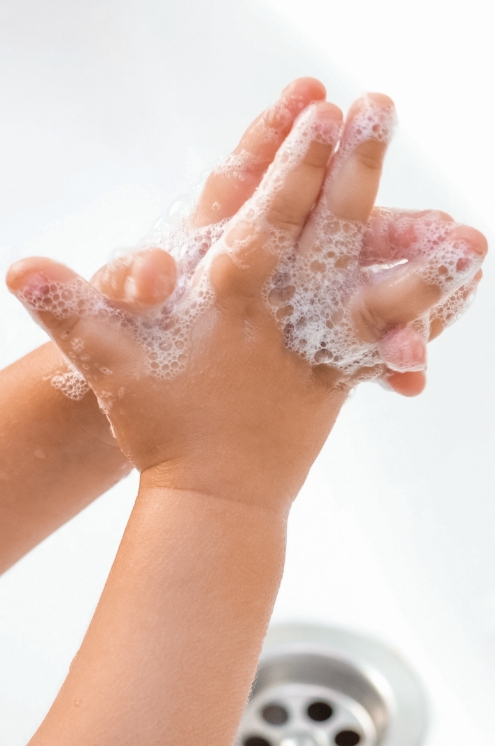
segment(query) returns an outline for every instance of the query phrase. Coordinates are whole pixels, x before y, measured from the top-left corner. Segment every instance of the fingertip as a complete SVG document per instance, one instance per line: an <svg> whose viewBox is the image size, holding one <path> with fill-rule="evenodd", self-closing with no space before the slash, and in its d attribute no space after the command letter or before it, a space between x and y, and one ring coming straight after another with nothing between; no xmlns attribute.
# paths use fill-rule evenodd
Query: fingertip
<svg viewBox="0 0 495 746"><path fill-rule="evenodd" d="M373 207L379 185L384 156L395 125L395 109L391 100L387 95L373 93L359 99L352 105L346 120L338 148L332 161L325 189L327 205L334 214L347 220L355 220L366 222Z"/></svg>
<svg viewBox="0 0 495 746"><path fill-rule="evenodd" d="M131 303L139 303L147 305L156 305L165 301L169 298L175 288L177 277L176 263L172 256L160 248L154 247L135 254L128 276L125 281L124 288L125 299Z"/></svg>
<svg viewBox="0 0 495 746"><path fill-rule="evenodd" d="M30 257L16 262L8 269L6 276L6 282L8 289L12 292L17 292L32 284L38 285L40 281L45 282L64 282L70 280L74 274L69 268L50 259L43 257Z"/></svg>
<svg viewBox="0 0 495 746"><path fill-rule="evenodd" d="M407 397L415 397L422 393L426 385L426 374L422 371L416 372L390 372L385 375L385 381L395 392Z"/></svg>
<svg viewBox="0 0 495 746"><path fill-rule="evenodd" d="M22 287L23 280L30 271L29 262L30 260L23 259L16 262L10 266L6 274L5 281L8 288L11 292L15 292Z"/></svg>
<svg viewBox="0 0 495 746"><path fill-rule="evenodd" d="M326 89L320 81L312 77L302 77L293 81L283 89L276 101L254 120L243 135L238 145L224 163L212 173L207 181L191 220L193 225L202 226L232 217L253 193L258 185L280 146L289 133L297 116L313 102L324 100L326 96Z"/></svg>
<svg viewBox="0 0 495 746"><path fill-rule="evenodd" d="M120 257L100 269L92 278L91 284L108 298L113 301L142 305L156 305L165 301L174 290L177 278L177 273L175 261L172 256L162 249L157 247L152 247L147 249Z"/></svg>
<svg viewBox="0 0 495 746"><path fill-rule="evenodd" d="M394 102L390 97L385 94L377 92L368 92L363 95L353 102L348 113L348 120L351 125L355 118L362 113L369 114L371 108L371 111L382 112L386 113L388 121L388 126L390 130L395 123L396 111Z"/></svg>
<svg viewBox="0 0 495 746"><path fill-rule="evenodd" d="M454 222L454 218L448 213L442 210L429 210L418 213L419 217L420 216L431 214L437 217L441 220L445 222Z"/></svg>
<svg viewBox="0 0 495 746"><path fill-rule="evenodd" d="M294 82L294 86L284 90L279 99L263 114L261 119L264 129L272 130L272 134L276 132L276 137L273 143L279 147L294 125L301 121L301 117L312 116L316 110L318 118L341 122L343 118L342 112L335 104L325 101L321 94L326 92L313 84L304 81L312 79L301 79ZM275 154L273 150L271 157Z"/></svg>
<svg viewBox="0 0 495 746"><path fill-rule="evenodd" d="M282 96L287 95L291 97L297 96L312 101L322 100L326 98L326 89L322 82L315 78L310 76L297 78L285 87L282 92Z"/></svg>
<svg viewBox="0 0 495 746"><path fill-rule="evenodd" d="M380 92L368 92L364 98L367 98L377 104L383 107L391 108L395 108L394 100L387 95Z"/></svg>
<svg viewBox="0 0 495 746"><path fill-rule="evenodd" d="M484 234L480 231L470 226L464 225L455 227L455 238L460 239L465 241L475 253L483 257L488 253L488 242Z"/></svg>
<svg viewBox="0 0 495 746"><path fill-rule="evenodd" d="M313 103L302 111L295 121L291 133L279 150L277 158L285 159L287 147L291 148L303 137L306 142L306 157L311 150L316 150L316 160L319 162L323 156L326 168L331 153L336 146L341 134L343 123L343 113L335 104L324 101Z"/></svg>
<svg viewBox="0 0 495 746"><path fill-rule="evenodd" d="M333 121L342 122L344 117L342 110L335 104L331 102L325 101L321 101L316 104L318 115L325 118Z"/></svg>

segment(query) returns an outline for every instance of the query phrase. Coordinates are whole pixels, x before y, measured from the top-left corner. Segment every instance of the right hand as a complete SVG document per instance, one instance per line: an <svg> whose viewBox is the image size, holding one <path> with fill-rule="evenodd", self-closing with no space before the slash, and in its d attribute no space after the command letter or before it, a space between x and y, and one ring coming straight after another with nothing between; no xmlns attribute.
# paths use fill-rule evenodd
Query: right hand
<svg viewBox="0 0 495 746"><path fill-rule="evenodd" d="M8 283L88 381L108 415L122 449L140 469L165 486L219 494L246 501L285 502L295 496L330 429L349 388L364 371L351 376L330 365L313 365L284 346L280 327L262 296L263 287L280 262L272 237L275 232L287 253L295 248L311 256L319 216L329 211L342 223L364 226L369 218L379 182L386 141L366 132L360 139L356 122L367 102L363 99L352 108L344 129L342 149L326 172L341 124L341 112L331 104L319 103L306 113L277 152L273 167L264 177L260 188L242 207L228 225L221 240L201 262L197 271L209 270L214 294L213 305L198 319L191 331L194 340L185 369L169 379L155 375L146 351L131 331L137 326L159 331L159 320L143 310L143 299L137 301L136 280L132 281L133 300L110 301L65 266L43 259L24 260L9 270ZM417 321L442 300L442 285L424 278L414 267L372 283L352 284L359 275L363 244L360 232L330 279L343 278L341 285L349 290L345 303L351 312L353 345L382 343L393 328ZM459 239L460 277L474 276L486 249L484 238L470 228ZM138 260L139 278L161 257L163 277L173 286L171 258L156 252ZM56 290L72 295L68 310L60 312L50 303ZM309 119L321 134L309 143L304 139ZM293 161L290 148L302 137L304 156ZM390 100L375 93L373 103L389 111ZM131 262L125 282L114 285L125 288L134 269ZM374 373L385 374L387 365L381 364ZM411 225L419 227L421 218L414 218ZM181 323L171 315L166 323ZM426 263L433 266L436 260L430 256ZM453 277L449 292L459 280ZM80 297L80 307L72 302Z"/></svg>

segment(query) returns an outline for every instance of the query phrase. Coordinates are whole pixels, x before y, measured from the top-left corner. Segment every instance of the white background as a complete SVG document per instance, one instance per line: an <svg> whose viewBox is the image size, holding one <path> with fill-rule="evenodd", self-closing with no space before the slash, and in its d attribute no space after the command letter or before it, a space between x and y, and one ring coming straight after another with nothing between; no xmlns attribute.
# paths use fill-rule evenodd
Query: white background
<svg viewBox="0 0 495 746"><path fill-rule="evenodd" d="M244 126L295 76L313 74L325 81L331 98L344 108L365 89L387 91L397 102L401 127L390 154L379 200L403 207L439 207L492 233L494 228L493 49L488 3L344 2L273 0L251 3L223 0L138 0L74 3L69 0L4 0L0 9L0 262L3 270L17 257L34 253L55 256L89 277L117 247L133 245L174 197L189 190L216 158L234 145ZM380 636L403 651L423 677L432 701L431 746L494 741L495 701L494 418L493 264L489 258L478 300L466 317L431 348L428 390L418 400L403 400L371 385L362 387L346 406L293 511L290 528L287 568L275 612L276 619L308 619L343 625ZM134 474L35 550L0 580L0 746L21 746L34 731L56 693L91 617L132 504L137 484ZM0 289L0 363L7 364L43 340L43 335L5 290Z"/></svg>

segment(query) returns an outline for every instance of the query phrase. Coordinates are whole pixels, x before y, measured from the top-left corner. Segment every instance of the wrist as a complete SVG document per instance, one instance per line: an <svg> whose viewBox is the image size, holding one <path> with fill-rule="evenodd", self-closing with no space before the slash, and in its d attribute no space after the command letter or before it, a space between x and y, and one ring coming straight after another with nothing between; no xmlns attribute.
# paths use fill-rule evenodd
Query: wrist
<svg viewBox="0 0 495 746"><path fill-rule="evenodd" d="M153 461L149 460L141 468L141 486L152 489L168 489L193 492L271 509L277 511L287 512L303 485L310 469L326 440L347 395L345 390L331 390L322 398L316 417L312 417L312 426L308 427L306 422L300 427L289 421L271 431L260 426L257 431L248 427L240 429L237 422L228 433L219 433L212 428L208 436L181 442L174 437L174 446Z"/></svg>
<svg viewBox="0 0 495 746"><path fill-rule="evenodd" d="M141 472L139 493L143 496L150 494L161 494L182 496L212 502L237 505L242 509L267 512L271 514L286 518L291 505L295 496L282 489L273 490L260 483L260 479L247 474L247 469L237 468L234 475L214 468L204 469L198 468L198 461L191 466L185 462L177 463L164 462L155 465Z"/></svg>
<svg viewBox="0 0 495 746"><path fill-rule="evenodd" d="M242 457L223 458L218 452L197 454L193 457L160 462L146 469L141 472L140 489L147 491L168 491L180 494L191 494L201 496L208 499L225 501L286 516L306 477L308 469L302 464L296 470L293 462L290 466L280 457L275 464L268 464L260 459L252 460Z"/></svg>

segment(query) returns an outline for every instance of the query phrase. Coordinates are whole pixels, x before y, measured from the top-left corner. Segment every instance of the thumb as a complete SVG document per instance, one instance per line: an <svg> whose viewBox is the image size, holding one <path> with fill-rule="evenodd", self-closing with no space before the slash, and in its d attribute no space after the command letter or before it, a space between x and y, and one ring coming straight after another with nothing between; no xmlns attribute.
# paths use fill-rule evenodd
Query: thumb
<svg viewBox="0 0 495 746"><path fill-rule="evenodd" d="M123 327L130 316L74 272L64 265L48 259L36 257L22 260L12 265L7 274L6 280L9 290L18 298L34 319L49 335L73 365L77 368L92 387L96 387L119 366L129 360L129 346L122 342L122 334L115 334L115 326Z"/></svg>

